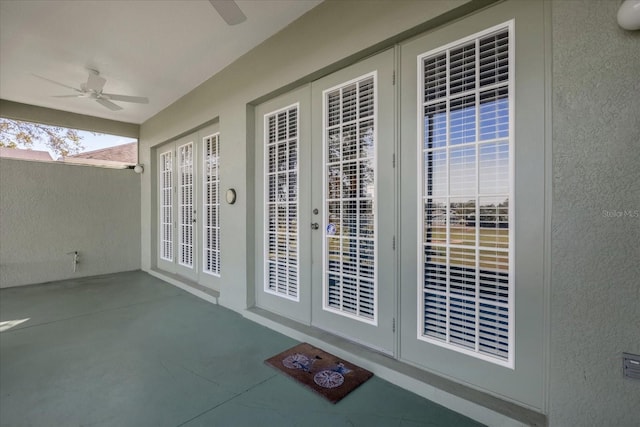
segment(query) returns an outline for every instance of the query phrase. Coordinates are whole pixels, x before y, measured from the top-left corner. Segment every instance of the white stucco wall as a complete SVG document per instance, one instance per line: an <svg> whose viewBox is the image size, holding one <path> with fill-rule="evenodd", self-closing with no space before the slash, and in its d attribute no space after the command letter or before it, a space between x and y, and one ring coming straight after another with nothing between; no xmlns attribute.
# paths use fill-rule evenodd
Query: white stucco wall
<svg viewBox="0 0 640 427"><path fill-rule="evenodd" d="M131 170L123 170L54 163L0 159L0 288L139 269L140 265L140 177ZM80 256L77 272L73 271L72 256L66 253L77 250Z"/></svg>
<svg viewBox="0 0 640 427"><path fill-rule="evenodd" d="M616 13L620 2L605 0L584 0L580 1L554 1L553 6L553 185L550 391L550 426L638 426L640 422L640 382L622 378L622 352L640 353L640 32L626 32L617 26Z"/></svg>

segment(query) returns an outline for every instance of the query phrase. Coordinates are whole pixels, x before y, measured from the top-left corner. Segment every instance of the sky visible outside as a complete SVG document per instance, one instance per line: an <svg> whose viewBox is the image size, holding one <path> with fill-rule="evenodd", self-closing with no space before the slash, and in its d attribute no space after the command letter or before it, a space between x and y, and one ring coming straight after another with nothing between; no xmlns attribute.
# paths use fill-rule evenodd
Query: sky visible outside
<svg viewBox="0 0 640 427"><path fill-rule="evenodd" d="M474 200L476 195L480 196L480 204L496 204L504 202L508 196L510 187L509 156L509 109L508 98L495 96L494 99L485 100L478 108L474 102L447 113L443 104L425 107L424 128L423 163L424 179L430 179L431 188L429 196L441 201L452 195L451 202L461 203Z"/></svg>

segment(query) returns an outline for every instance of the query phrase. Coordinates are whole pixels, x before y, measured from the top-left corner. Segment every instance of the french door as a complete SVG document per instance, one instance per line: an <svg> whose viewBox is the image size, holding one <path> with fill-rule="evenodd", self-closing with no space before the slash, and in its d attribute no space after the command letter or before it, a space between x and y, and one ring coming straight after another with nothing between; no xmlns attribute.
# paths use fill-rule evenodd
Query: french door
<svg viewBox="0 0 640 427"><path fill-rule="evenodd" d="M394 50L377 54L256 107L256 186L257 284L256 303L260 307L373 348L412 365L537 408L544 408L545 290L546 192L545 79L544 7L536 2L505 2L406 41ZM394 87L394 62L398 65L398 80Z"/></svg>
<svg viewBox="0 0 640 427"><path fill-rule="evenodd" d="M394 232L395 181L394 176L394 125L393 50L388 50L312 83L312 108L314 112L312 132L312 205L313 221L312 242L312 277L313 289L312 324L321 328L389 354L394 354L395 307L396 303Z"/></svg>
<svg viewBox="0 0 640 427"><path fill-rule="evenodd" d="M195 230L197 215L195 202L196 186L196 155L195 146L197 134L193 134L163 147L157 151L158 155L159 219L159 241L158 266L162 269L193 280L197 279L196 235Z"/></svg>
<svg viewBox="0 0 640 427"><path fill-rule="evenodd" d="M311 221L310 194L310 91L308 85L259 105L256 109L256 228L256 305L306 324L310 324L311 286L310 268L311 264L310 244L311 232L309 225Z"/></svg>
<svg viewBox="0 0 640 427"><path fill-rule="evenodd" d="M258 288L255 299L259 306L389 354L395 353L394 323L396 300L394 236L395 219L393 51L386 51L259 106L256 110L257 151L256 178L258 191L256 206L262 207L258 215L256 255Z"/></svg>
<svg viewBox="0 0 640 427"><path fill-rule="evenodd" d="M215 128L209 127L170 143L164 145L157 149L158 225L158 238L157 263L159 268L205 285L212 285L216 277L220 275L220 232L219 209L220 200L219 191L219 156L220 138Z"/></svg>

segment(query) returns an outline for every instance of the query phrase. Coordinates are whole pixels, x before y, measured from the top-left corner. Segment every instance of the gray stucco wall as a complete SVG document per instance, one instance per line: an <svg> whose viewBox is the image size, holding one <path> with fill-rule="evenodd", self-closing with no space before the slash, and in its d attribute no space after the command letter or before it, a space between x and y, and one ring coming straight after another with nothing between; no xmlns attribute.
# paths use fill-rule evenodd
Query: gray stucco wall
<svg viewBox="0 0 640 427"><path fill-rule="evenodd" d="M545 365L549 374L546 411L551 426L633 426L639 418L640 383L621 379L621 352L640 352L640 285L640 216L640 106L640 33L623 32L615 22L618 0L556 0L551 2L551 25L546 34L551 36L551 113L547 125L551 127L553 152L550 176L552 198L550 255L551 289L544 302L549 315L549 357ZM154 147L205 122L219 117L222 140L221 157L226 165L251 165L251 102L293 82L303 79L458 5L464 2L410 2L372 2L362 9L354 2L345 2L341 20L335 21L337 2L323 4L141 126L141 162L151 164ZM221 221L231 233L222 233L223 271L218 286L221 304L241 311L251 303L253 270L248 254L252 253L252 171L239 167L222 170L221 187L238 189L238 201L234 206L222 205ZM154 266L153 239L153 171L142 175L142 267L147 270Z"/></svg>
<svg viewBox="0 0 640 427"><path fill-rule="evenodd" d="M621 372L621 352L640 354L640 32L624 32L616 24L617 1L554 1L552 11L553 45L553 181L550 394L550 426L637 426L640 421L640 381L623 380Z"/></svg>
<svg viewBox="0 0 640 427"><path fill-rule="evenodd" d="M53 163L0 159L0 288L139 269L140 262L140 177L131 170L122 170ZM73 272L72 256L66 253L76 250L80 252L80 260L77 271Z"/></svg>

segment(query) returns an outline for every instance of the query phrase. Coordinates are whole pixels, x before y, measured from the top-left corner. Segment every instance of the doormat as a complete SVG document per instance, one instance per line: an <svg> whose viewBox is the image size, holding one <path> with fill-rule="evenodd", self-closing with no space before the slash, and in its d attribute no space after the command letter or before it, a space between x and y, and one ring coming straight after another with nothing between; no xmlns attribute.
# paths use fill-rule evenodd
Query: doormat
<svg viewBox="0 0 640 427"><path fill-rule="evenodd" d="M265 363L284 373L327 399L335 404L366 381L372 377L373 373L357 366L326 352L314 347L307 343L303 343L265 360Z"/></svg>

